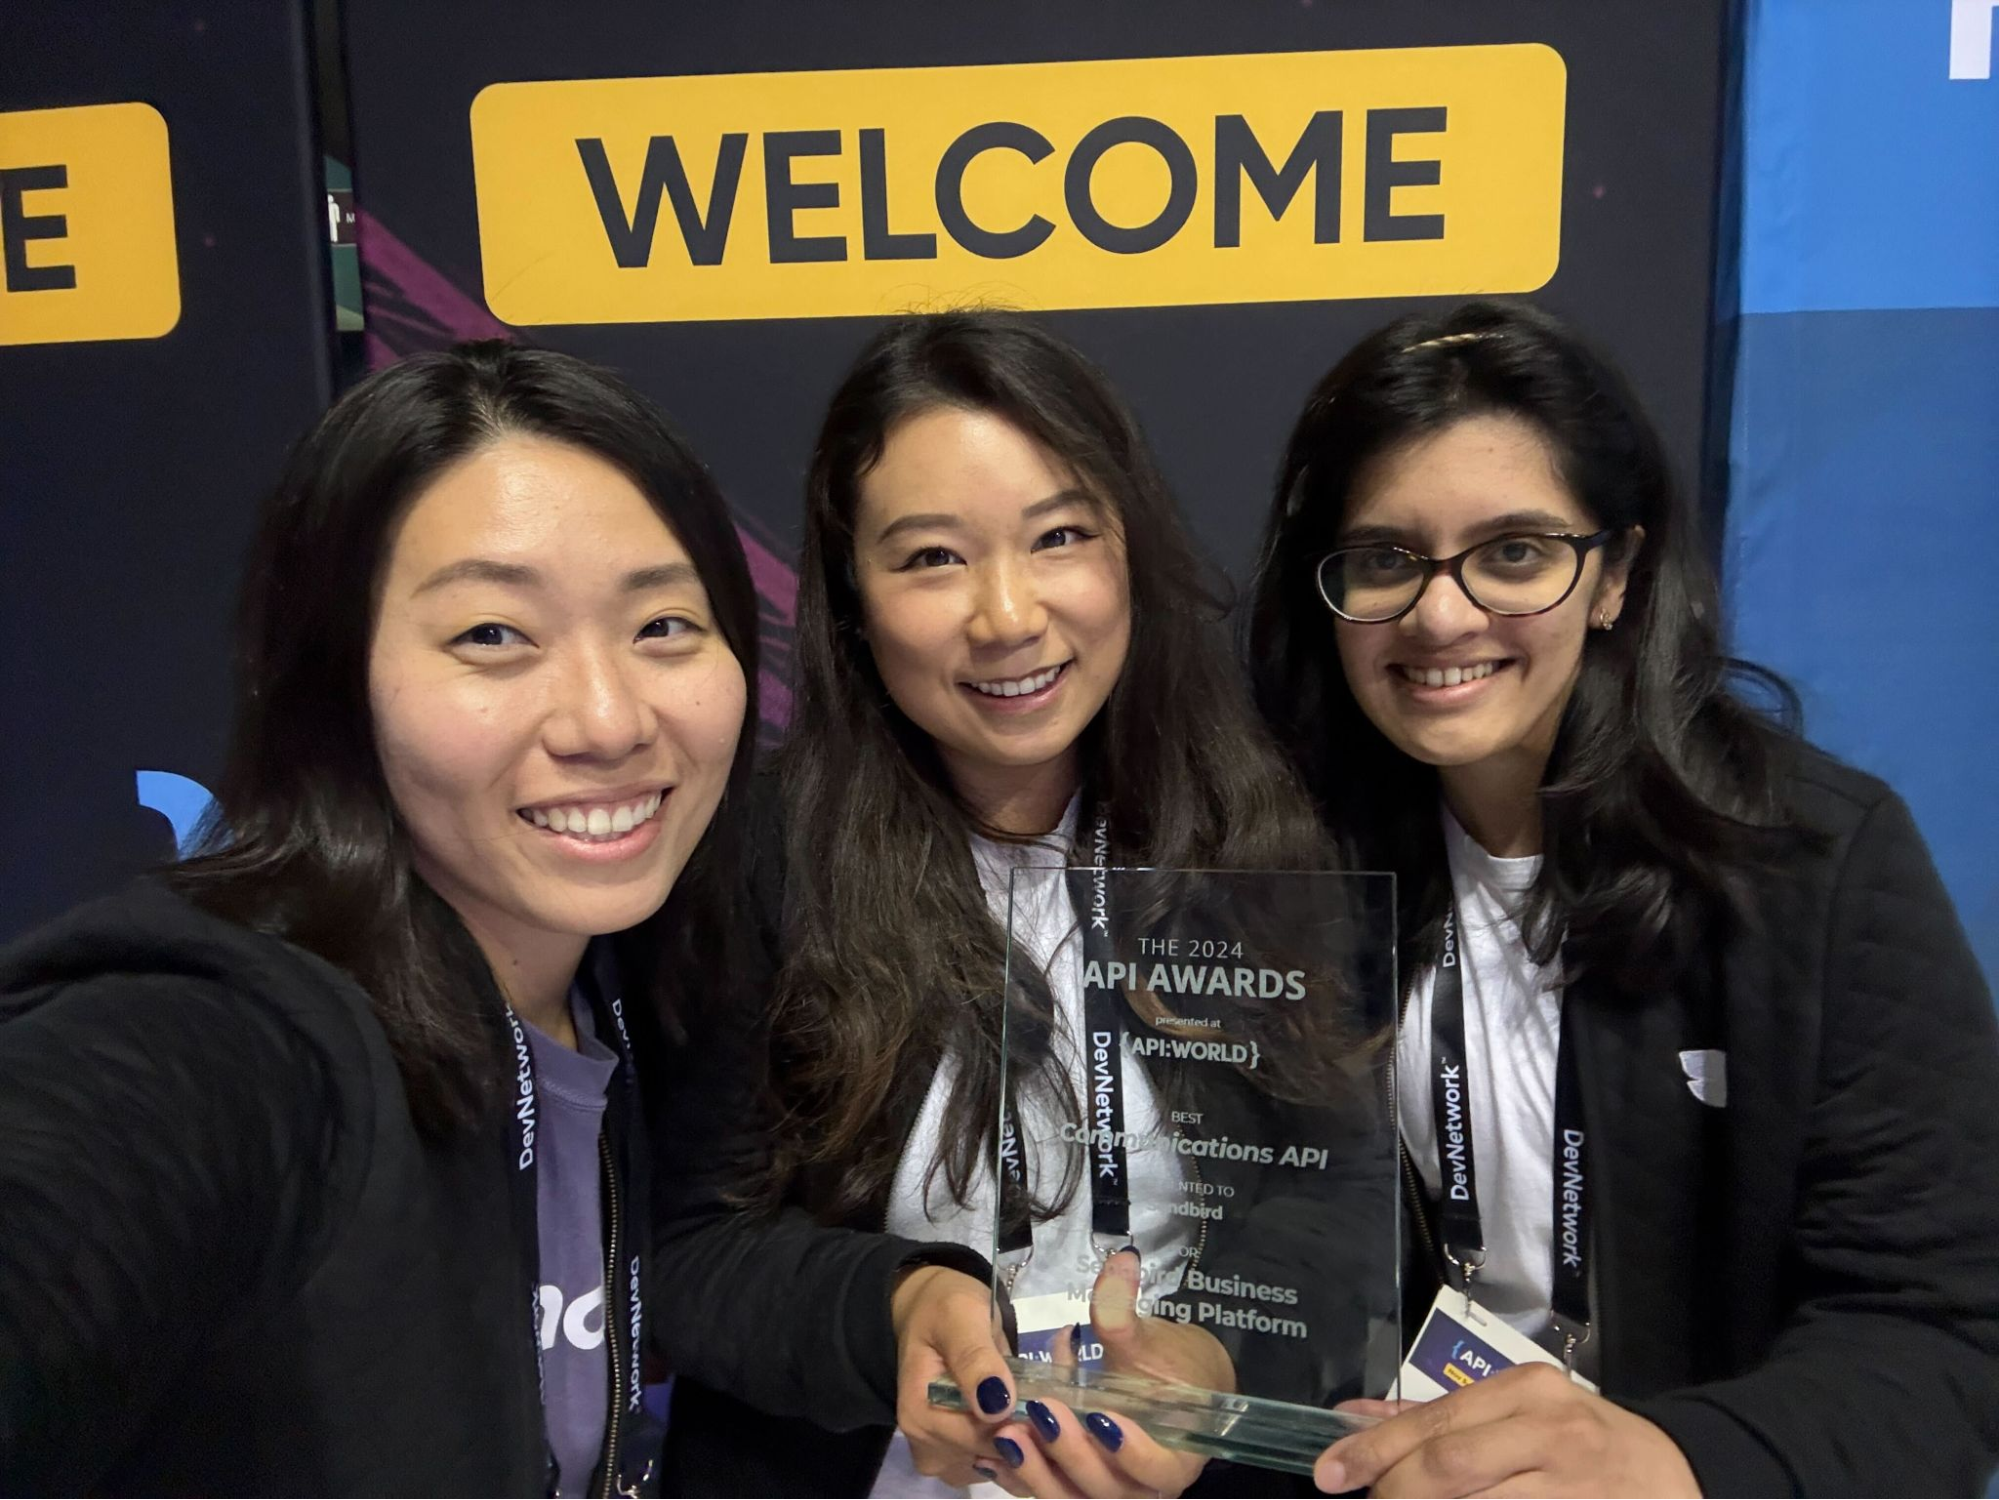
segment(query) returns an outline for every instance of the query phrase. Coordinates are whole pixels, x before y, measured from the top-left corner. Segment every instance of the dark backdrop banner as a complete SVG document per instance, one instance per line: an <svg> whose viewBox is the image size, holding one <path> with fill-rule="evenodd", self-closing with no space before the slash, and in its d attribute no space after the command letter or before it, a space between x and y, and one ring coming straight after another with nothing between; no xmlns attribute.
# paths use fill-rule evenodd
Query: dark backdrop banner
<svg viewBox="0 0 1999 1500"><path fill-rule="evenodd" d="M637 0L475 5L346 0L344 15L372 360L466 335L503 333L616 365L665 406L712 465L745 523L778 675L784 666L802 475L823 402L882 314L980 299L1035 309L1100 363L1137 409L1207 553L1240 582L1248 572L1281 442L1309 386L1361 333L1400 311L1480 292L1527 293L1580 321L1634 372L1690 484L1701 471L1725 12L1723 0L1639 6L1384 0L1163 0L939 6L920 0L662 6Z"/></svg>
<svg viewBox="0 0 1999 1500"><path fill-rule="evenodd" d="M764 607L770 718L783 720L800 481L823 400L883 314L978 299L1034 308L1102 364L1139 411L1209 555L1238 582L1247 575L1279 447L1307 387L1359 334L1397 312L1481 292L1528 293L1580 321L1631 368L1690 483L1702 470L1726 0L1609 7L1592 0L1498 7L1481 0L1163 0L939 6L907 0L664 6L638 0L338 5L349 90L345 118L314 122L312 37L302 0L46 1L9 10L0 55L0 408L0 690L8 707L0 816L23 835L0 875L0 937L169 856L214 783L226 720L229 612L252 507L293 439L330 399L332 360L319 139L350 125L371 364L468 336L512 336L616 365L663 404L713 465L739 513Z"/></svg>
<svg viewBox="0 0 1999 1500"><path fill-rule="evenodd" d="M228 711L229 621L250 514L291 441L329 401L331 375L324 242L303 5L274 0L150 0L144 5L40 0L8 6L0 23L0 420L0 714L0 823L20 833L0 867L0 938L167 858L217 768Z"/></svg>

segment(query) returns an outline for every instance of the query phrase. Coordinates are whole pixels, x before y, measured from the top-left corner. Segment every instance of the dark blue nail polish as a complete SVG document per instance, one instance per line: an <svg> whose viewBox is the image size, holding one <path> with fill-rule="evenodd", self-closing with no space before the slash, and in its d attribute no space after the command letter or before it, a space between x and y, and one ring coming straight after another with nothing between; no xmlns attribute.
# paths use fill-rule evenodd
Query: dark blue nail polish
<svg viewBox="0 0 1999 1500"><path fill-rule="evenodd" d="M1061 1431L1058 1420L1050 1409L1043 1403L1037 1400L1031 1400L1026 1403L1026 1411L1035 1429L1042 1440L1052 1442L1058 1439Z"/></svg>
<svg viewBox="0 0 1999 1500"><path fill-rule="evenodd" d="M1124 1440L1121 1429L1117 1423L1105 1414L1093 1412L1085 1415L1084 1420L1085 1426L1103 1447L1109 1451L1116 1452L1121 1446Z"/></svg>
<svg viewBox="0 0 1999 1500"><path fill-rule="evenodd" d="M990 1481L997 1481L999 1476L997 1471L983 1464L973 1464L973 1471L984 1479Z"/></svg>
<svg viewBox="0 0 1999 1500"><path fill-rule="evenodd" d="M1018 1443L1008 1437L998 1437L995 1441L995 1446L1000 1456L1013 1468L1018 1468L1024 1463L1024 1454Z"/></svg>
<svg viewBox="0 0 1999 1500"><path fill-rule="evenodd" d="M1010 1393L1004 1380L996 1376L989 1376L979 1383L976 1394L981 1410L988 1415L997 1415L1008 1410L1012 1403Z"/></svg>
<svg viewBox="0 0 1999 1500"><path fill-rule="evenodd" d="M1082 1339L1081 1324L1071 1326L1070 1335L1071 1352L1079 1356L1082 1349Z"/></svg>
<svg viewBox="0 0 1999 1500"><path fill-rule="evenodd" d="M1115 1254L1123 1254L1127 1253L1142 1259L1142 1253L1136 1243L1132 1242L1121 1247Z"/></svg>

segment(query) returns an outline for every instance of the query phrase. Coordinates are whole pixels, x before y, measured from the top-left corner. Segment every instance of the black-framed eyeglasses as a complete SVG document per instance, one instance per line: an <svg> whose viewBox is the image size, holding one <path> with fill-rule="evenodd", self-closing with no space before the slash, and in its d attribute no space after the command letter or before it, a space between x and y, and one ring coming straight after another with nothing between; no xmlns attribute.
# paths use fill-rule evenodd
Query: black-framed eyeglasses
<svg viewBox="0 0 1999 1500"><path fill-rule="evenodd" d="M1412 610L1437 572L1447 572L1471 601L1491 614L1512 617L1539 614L1559 606L1576 587L1587 555L1619 534L1612 528L1586 535L1554 533L1516 533L1493 538L1446 558L1431 557L1387 543L1368 543L1336 549L1321 559L1316 572L1317 587L1326 605L1340 618L1357 623L1388 623Z"/></svg>

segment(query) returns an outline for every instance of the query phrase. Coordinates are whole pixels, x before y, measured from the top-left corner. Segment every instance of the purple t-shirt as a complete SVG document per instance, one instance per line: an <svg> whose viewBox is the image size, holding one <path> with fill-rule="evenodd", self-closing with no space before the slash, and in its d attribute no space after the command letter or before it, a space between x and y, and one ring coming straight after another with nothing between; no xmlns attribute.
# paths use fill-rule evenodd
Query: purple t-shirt
<svg viewBox="0 0 1999 1500"><path fill-rule="evenodd" d="M579 1046L573 1051L531 1026L525 1026L537 1080L537 1209L540 1270L539 1302L546 1431L558 1466L557 1495L583 1495L603 1449L610 1398L606 1324L599 1137L617 1055L596 1038L588 1004L578 991L569 997Z"/></svg>

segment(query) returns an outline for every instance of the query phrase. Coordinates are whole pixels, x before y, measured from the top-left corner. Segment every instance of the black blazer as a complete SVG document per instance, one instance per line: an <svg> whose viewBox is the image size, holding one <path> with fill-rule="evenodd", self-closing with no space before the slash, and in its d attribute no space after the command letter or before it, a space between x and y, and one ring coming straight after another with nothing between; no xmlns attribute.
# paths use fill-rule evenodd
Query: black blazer
<svg viewBox="0 0 1999 1500"><path fill-rule="evenodd" d="M1707 1495L1981 1494L1999 1451L1999 1055L1991 996L1906 806L1880 782L1809 751L1788 779L1788 801L1824 842L1754 890L1755 927L1717 933L1705 968L1672 989L1629 995L1581 981L1568 996L1592 1154L1598 1355L1603 1393L1657 1423L1680 1445ZM1696 1098L1681 1053L1709 1049L1726 1052L1726 1106ZM1411 1286L1426 1304L1434 1271Z"/></svg>

